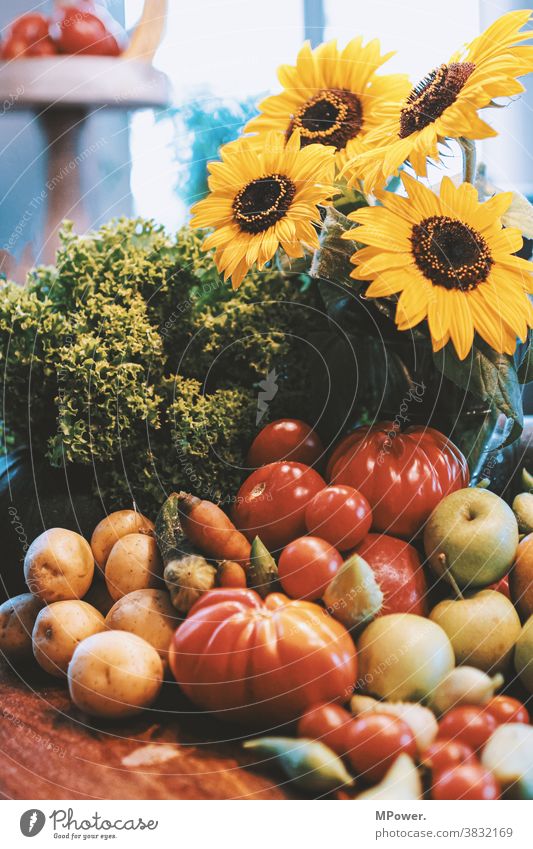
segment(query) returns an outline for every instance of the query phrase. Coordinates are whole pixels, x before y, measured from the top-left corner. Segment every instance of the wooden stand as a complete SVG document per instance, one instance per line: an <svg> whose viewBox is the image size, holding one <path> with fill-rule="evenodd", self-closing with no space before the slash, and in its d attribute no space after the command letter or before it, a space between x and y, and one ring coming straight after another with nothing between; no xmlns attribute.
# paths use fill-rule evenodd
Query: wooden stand
<svg viewBox="0 0 533 849"><path fill-rule="evenodd" d="M269 774L268 767L250 767L255 759L246 753L235 737L238 730L196 713L180 694L177 685L169 682L156 706L137 718L112 724L90 718L76 709L69 700L66 683L52 680L33 663L24 669L12 669L0 660L0 750L2 761L0 773L0 798L15 799L279 799L294 798L286 782L277 770Z"/></svg>
<svg viewBox="0 0 533 849"><path fill-rule="evenodd" d="M58 242L57 235L61 221L67 218L73 220L77 230L82 233L87 229L89 218L81 189L84 165L89 153L80 149L80 137L87 117L102 109L131 110L168 106L170 91L168 79L146 62L137 59L82 56L61 56L48 58L14 60L8 63L0 63L0 102L10 102L13 109L33 110L44 131L49 154L46 186L39 187L45 208L45 222L43 243L39 258L46 263L53 262ZM105 149L99 154L105 155Z"/></svg>

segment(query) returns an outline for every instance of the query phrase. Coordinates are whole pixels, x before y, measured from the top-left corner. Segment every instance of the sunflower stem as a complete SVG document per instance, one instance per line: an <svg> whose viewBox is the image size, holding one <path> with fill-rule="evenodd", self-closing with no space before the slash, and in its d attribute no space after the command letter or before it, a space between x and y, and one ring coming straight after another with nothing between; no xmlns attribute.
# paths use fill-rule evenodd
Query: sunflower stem
<svg viewBox="0 0 533 849"><path fill-rule="evenodd" d="M463 181L468 182L473 184L476 176L476 149L475 142L464 137L461 137L457 140L461 148L463 163Z"/></svg>

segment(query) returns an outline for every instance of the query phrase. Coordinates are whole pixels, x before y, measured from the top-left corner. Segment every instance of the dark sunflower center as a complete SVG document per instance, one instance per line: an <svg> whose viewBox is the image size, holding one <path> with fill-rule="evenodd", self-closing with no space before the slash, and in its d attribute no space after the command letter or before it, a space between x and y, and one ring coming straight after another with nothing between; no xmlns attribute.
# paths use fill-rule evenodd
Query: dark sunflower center
<svg viewBox="0 0 533 849"><path fill-rule="evenodd" d="M323 90L314 97L305 102L299 110L292 118L287 131L288 138L296 128L300 130L301 142L302 146L314 143L319 143L334 146L338 150L343 149L349 140L356 137L362 128L363 114L360 100L354 93L344 90Z"/></svg>
<svg viewBox="0 0 533 849"><path fill-rule="evenodd" d="M493 261L488 247L482 235L461 221L444 216L433 216L425 219L413 227L411 239L413 256L422 273L434 284L450 290L454 289L465 291L474 289L488 277Z"/></svg>
<svg viewBox="0 0 533 849"><path fill-rule="evenodd" d="M253 180L240 190L233 201L234 218L244 232L256 234L267 229L285 216L296 193L296 186L288 177L275 173L264 177Z"/></svg>
<svg viewBox="0 0 533 849"><path fill-rule="evenodd" d="M434 70L411 91L401 112L399 137L404 138L415 132L423 129L442 115L445 110L454 103L467 80L475 68L474 63L453 63L449 65L442 65Z"/></svg>

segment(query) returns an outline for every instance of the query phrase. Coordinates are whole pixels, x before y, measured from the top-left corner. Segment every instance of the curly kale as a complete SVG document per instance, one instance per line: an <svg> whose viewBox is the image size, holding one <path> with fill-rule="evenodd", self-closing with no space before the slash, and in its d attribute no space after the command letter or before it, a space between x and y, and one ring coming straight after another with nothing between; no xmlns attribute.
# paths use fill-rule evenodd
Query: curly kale
<svg viewBox="0 0 533 849"><path fill-rule="evenodd" d="M0 286L0 365L4 381L3 432L13 435L17 444L31 442L34 451L46 456L52 465L93 466L95 487L108 509L125 504L132 496L143 509L154 509L171 489L183 488L223 501L234 493L245 473L245 455L251 439L268 418L294 414L304 419L313 402L308 390L311 362L309 337L325 323L315 286L303 286L300 276L271 268L251 273L236 293L218 275L211 256L201 250L202 235L183 227L174 239L152 221L120 219L87 236L76 236L69 225L65 228L55 267L34 269L25 288L9 283ZM259 385L270 373L276 376L276 394L259 426L256 420Z"/></svg>

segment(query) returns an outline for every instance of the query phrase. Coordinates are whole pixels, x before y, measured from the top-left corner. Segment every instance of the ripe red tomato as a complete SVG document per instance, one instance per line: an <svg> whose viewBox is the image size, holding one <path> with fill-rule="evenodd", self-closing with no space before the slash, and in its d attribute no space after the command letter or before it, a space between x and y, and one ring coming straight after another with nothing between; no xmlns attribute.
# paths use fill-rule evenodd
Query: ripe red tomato
<svg viewBox="0 0 533 849"><path fill-rule="evenodd" d="M329 542L341 551L346 551L359 543L369 531L372 519L372 514L367 499L351 486L336 485L327 487L317 493L307 506L305 516L306 525L309 533L318 535Z"/></svg>
<svg viewBox="0 0 533 849"><path fill-rule="evenodd" d="M350 749L347 756L353 768L365 781L372 783L380 781L391 766L400 753L405 753L414 758L416 754L416 744L411 729L404 721L391 715L376 713L371 713L355 718L350 729Z"/></svg>
<svg viewBox="0 0 533 849"><path fill-rule="evenodd" d="M481 706L468 705L453 708L444 715L439 724L438 738L444 738L461 741L467 744L475 751L482 749L497 726L497 720Z"/></svg>
<svg viewBox="0 0 533 849"><path fill-rule="evenodd" d="M21 16L14 20L10 26L10 32L20 38L24 40L30 45L48 37L50 21L46 16L38 13L29 13Z"/></svg>
<svg viewBox="0 0 533 849"><path fill-rule="evenodd" d="M350 729L354 719L352 715L340 705L334 704L320 704L310 708L303 714L298 723L297 730L298 737L318 740L326 745L340 756L345 756L351 747L350 738Z"/></svg>
<svg viewBox="0 0 533 849"><path fill-rule="evenodd" d="M278 565L279 578L284 591L289 597L310 600L315 600L321 598L326 588L342 565L343 559L339 552L325 540L312 536L305 536L297 539L287 545L281 554Z"/></svg>
<svg viewBox="0 0 533 849"><path fill-rule="evenodd" d="M29 13L18 18L12 22L6 38L2 44L0 54L2 59L7 60L23 57L32 57L52 55L57 53L55 46L49 35L49 20L46 16L36 13Z"/></svg>
<svg viewBox="0 0 533 849"><path fill-rule="evenodd" d="M479 764L475 763L465 763L439 773L431 789L431 799L436 800L497 800L500 795L500 787L493 775Z"/></svg>
<svg viewBox="0 0 533 849"><path fill-rule="evenodd" d="M496 721L498 725L510 722L515 723L529 724L530 720L527 708L518 700L512 697L503 695L499 695L491 698L484 708Z"/></svg>
<svg viewBox="0 0 533 849"><path fill-rule="evenodd" d="M87 4L90 8L84 9L73 5L60 8L58 16L51 29L52 36L59 52L69 54L83 54L113 56L119 56L124 42L124 32L117 22L112 18L104 7L94 4Z"/></svg>
<svg viewBox="0 0 533 849"><path fill-rule="evenodd" d="M373 529L393 535L410 538L418 534L430 514L445 495L468 485L469 477L467 461L457 447L438 431L425 427L410 427L404 433L396 431L392 422L382 422L371 426L360 427L341 441L333 453L328 465L327 479L333 483L351 485L361 492L370 503L373 515Z"/></svg>
<svg viewBox="0 0 533 849"><path fill-rule="evenodd" d="M427 583L419 556L415 548L403 540L383 534L369 533L354 550L370 565L379 586L383 593L383 605L378 615L407 612L419 615L426 615Z"/></svg>
<svg viewBox="0 0 533 849"><path fill-rule="evenodd" d="M426 748L421 756L420 760L421 764L431 770L434 778L441 772L457 765L474 761L475 757L474 753L471 747L459 740L451 740L443 738L435 741Z"/></svg>
<svg viewBox="0 0 533 849"><path fill-rule="evenodd" d="M347 631L318 605L303 601L290 601L286 596L276 593L268 595L264 602L255 591L243 589L214 589L203 594L174 634L169 651L170 668L184 693L197 706L226 720L280 724L297 718L310 707L319 703L345 700L353 687L357 674L356 648Z"/></svg>
<svg viewBox="0 0 533 849"><path fill-rule="evenodd" d="M44 56L56 55L57 51L54 44L51 39L44 39L30 46L25 40L18 37L19 36L11 35L2 44L0 48L0 58L5 61L20 58L34 58Z"/></svg>
<svg viewBox="0 0 533 849"><path fill-rule="evenodd" d="M269 463L284 460L289 460L312 466L320 460L324 453L324 447L317 433L305 422L295 419L281 419L266 425L258 434L253 441L248 453L247 462L249 466L256 468Z"/></svg>
<svg viewBox="0 0 533 849"><path fill-rule="evenodd" d="M233 520L237 527L252 542L257 534L271 552L282 548L290 542L306 533L305 520L305 510L308 503L315 494L325 487L325 481L316 471L305 465L289 461L271 463L256 470L246 479L239 490L233 509Z"/></svg>

